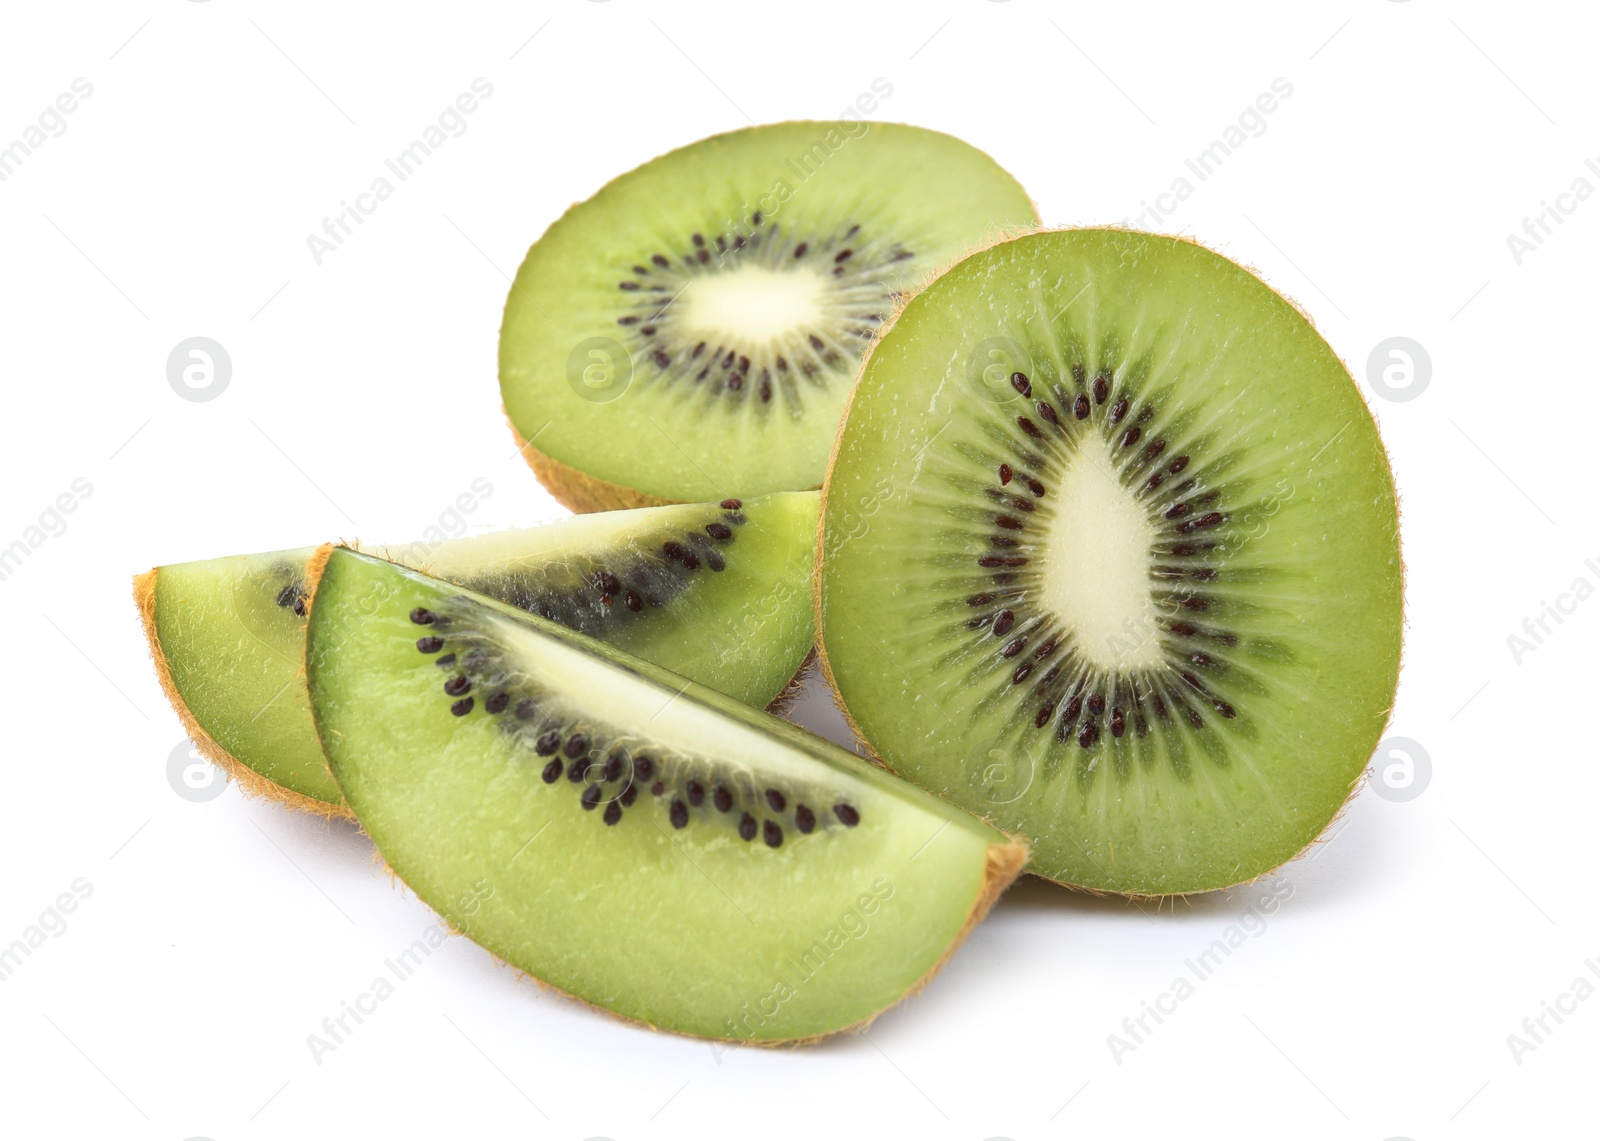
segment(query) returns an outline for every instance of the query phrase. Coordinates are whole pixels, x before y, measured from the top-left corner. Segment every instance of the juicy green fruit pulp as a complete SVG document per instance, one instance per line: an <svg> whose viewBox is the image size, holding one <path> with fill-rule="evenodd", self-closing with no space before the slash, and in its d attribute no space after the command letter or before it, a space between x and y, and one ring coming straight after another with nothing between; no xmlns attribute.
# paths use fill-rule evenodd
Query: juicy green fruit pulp
<svg viewBox="0 0 1600 1141"><path fill-rule="evenodd" d="M665 1029L719 1038L774 1041L813 1037L851 1026L898 1000L940 962L986 896L990 848L1008 849L1008 839L971 817L813 736L576 633L368 556L335 550L318 585L308 634L307 672L315 716L332 771L360 821L396 874L455 927L523 971L598 1006ZM421 653L416 639L432 635L445 644Z"/></svg>
<svg viewBox="0 0 1600 1141"><path fill-rule="evenodd" d="M544 526L383 550L386 556L566 623L755 706L765 706L784 689L809 651L814 633L807 593L818 500L814 493L788 493L745 502L732 512L716 504L690 504L577 517ZM159 568L154 622L175 688L203 729L239 762L284 788L323 802L339 802L317 741L302 677L304 641L304 575L313 547L300 550L218 559ZM614 597L596 577L603 572L617 579ZM726 527L730 538L715 539L706 527ZM672 559L662 548L675 543L683 555Z"/></svg>
<svg viewBox="0 0 1600 1141"><path fill-rule="evenodd" d="M1369 413L1339 359L1292 306L1241 267L1186 241L1123 231L1085 230L1023 236L965 259L912 301L874 350L854 395L825 492L818 594L820 635L830 673L856 726L894 769L1033 842L1033 872L1110 892L1161 894L1217 888L1249 879L1286 861L1318 835L1345 802L1385 725L1398 672L1402 600L1396 500L1386 457Z"/></svg>
<svg viewBox="0 0 1600 1141"><path fill-rule="evenodd" d="M919 128L882 124L800 122L736 131L672 152L622 176L567 213L530 249L508 297L500 341L500 377L504 404L519 434L547 456L607 482L669 500L706 499L818 487L861 349L902 293L933 269L1001 229L1037 224L1032 207L1019 185L988 157L958 140Z"/></svg>

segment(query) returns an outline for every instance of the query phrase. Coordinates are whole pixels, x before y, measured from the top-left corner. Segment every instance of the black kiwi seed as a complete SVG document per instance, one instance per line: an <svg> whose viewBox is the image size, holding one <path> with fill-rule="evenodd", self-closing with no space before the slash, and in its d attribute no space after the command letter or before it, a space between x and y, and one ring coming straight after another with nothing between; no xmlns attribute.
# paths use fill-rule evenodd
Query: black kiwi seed
<svg viewBox="0 0 1600 1141"><path fill-rule="evenodd" d="M616 824L622 818L622 806L616 801L612 801L607 806L603 815L603 820L606 825L611 826Z"/></svg>
<svg viewBox="0 0 1600 1141"><path fill-rule="evenodd" d="M1031 396L1031 385L1027 376L1023 373L1019 371L1011 374L1010 381L1015 390L1025 397Z"/></svg>
<svg viewBox="0 0 1600 1141"><path fill-rule="evenodd" d="M691 780L686 783L685 790L690 805L697 807L703 803L705 795L705 788L698 780Z"/></svg>
<svg viewBox="0 0 1600 1141"><path fill-rule="evenodd" d="M622 773L626 756L621 750L616 750L609 755L604 767L604 781L613 782L619 779Z"/></svg>
<svg viewBox="0 0 1600 1141"><path fill-rule="evenodd" d="M637 778L642 781L650 780L654 770L654 763L651 757L642 754L634 759L634 771Z"/></svg>
<svg viewBox="0 0 1600 1141"><path fill-rule="evenodd" d="M559 779L563 772L562 763L558 760L553 760L546 764L542 772L542 777L545 783L549 784L554 783Z"/></svg>
<svg viewBox="0 0 1600 1141"><path fill-rule="evenodd" d="M454 666L456 662L456 654L452 652L444 655L437 659L435 665L442 669L448 669Z"/></svg>
<svg viewBox="0 0 1600 1141"><path fill-rule="evenodd" d="M428 654L436 653L444 646L444 640L437 636L430 635L417 639L416 646L421 653Z"/></svg>
<svg viewBox="0 0 1600 1141"><path fill-rule="evenodd" d="M1014 613L1010 610L1002 610L995 618L992 628L993 635L997 637L1003 636L1011 630L1015 619Z"/></svg>
<svg viewBox="0 0 1600 1141"><path fill-rule="evenodd" d="M1013 476L1013 470L1009 464L1001 463L998 469L998 474L1001 486L1008 485Z"/></svg>
<svg viewBox="0 0 1600 1141"><path fill-rule="evenodd" d="M785 809L787 802L783 793L776 789L767 789L765 793L765 799L774 812L781 812Z"/></svg>
<svg viewBox="0 0 1600 1141"><path fill-rule="evenodd" d="M860 817L858 810L846 803L841 803L834 806L834 814L840 822L847 827L854 827L859 823Z"/></svg>
<svg viewBox="0 0 1600 1141"><path fill-rule="evenodd" d="M582 793L581 804L585 810L592 810L598 805L603 795L602 790L598 784L592 784Z"/></svg>
<svg viewBox="0 0 1600 1141"><path fill-rule="evenodd" d="M650 787L650 792L653 797L659 797L664 794L665 788L664 783L658 780L653 783Z"/></svg>
<svg viewBox="0 0 1600 1141"><path fill-rule="evenodd" d="M732 538L732 530L726 524L720 523L712 523L705 526L706 532L714 539L721 541L725 541Z"/></svg>
<svg viewBox="0 0 1600 1141"><path fill-rule="evenodd" d="M741 817L738 827L738 832L741 839L748 842L754 839L757 831L757 822L753 816L746 812Z"/></svg>
<svg viewBox="0 0 1600 1141"><path fill-rule="evenodd" d="M698 568L700 564L699 558L692 552L685 552L682 557L681 564L687 569L692 571Z"/></svg>
<svg viewBox="0 0 1600 1141"><path fill-rule="evenodd" d="M1095 403L1102 405L1109 395L1109 380L1105 375L1095 377L1092 389Z"/></svg>
<svg viewBox="0 0 1600 1141"><path fill-rule="evenodd" d="M451 705L450 710L452 714L459 717L465 715L471 711L474 706L474 700L470 695L459 699Z"/></svg>
<svg viewBox="0 0 1600 1141"><path fill-rule="evenodd" d="M567 741L565 748L565 755L570 758L577 758L583 756L588 751L588 742L586 736L580 732L572 735Z"/></svg>
<svg viewBox="0 0 1600 1141"><path fill-rule="evenodd" d="M594 585L605 594L615 595L621 591L622 585L615 576L603 570L596 573L594 577Z"/></svg>
<svg viewBox="0 0 1600 1141"><path fill-rule="evenodd" d="M764 843L769 847L775 849L781 846L783 839L782 828L776 823L770 820L763 823L762 831Z"/></svg>
<svg viewBox="0 0 1600 1141"><path fill-rule="evenodd" d="M471 681L463 675L456 675L447 680L443 686L444 692L451 696L459 696L466 693L471 687Z"/></svg>
<svg viewBox="0 0 1600 1141"><path fill-rule="evenodd" d="M643 602L640 596L632 590L628 590L625 595L625 601L630 611L639 612L643 606Z"/></svg>
<svg viewBox="0 0 1600 1141"><path fill-rule="evenodd" d="M630 807L635 801L638 794L637 786L629 784L619 796L619 801L623 807Z"/></svg>
<svg viewBox="0 0 1600 1141"><path fill-rule="evenodd" d="M720 507L726 510L735 511L739 510L742 506L742 501L736 498L730 498L724 500L720 503Z"/></svg>
<svg viewBox="0 0 1600 1141"><path fill-rule="evenodd" d="M537 739L535 746L536 755L549 756L555 754L561 745L561 737L557 731L549 731ZM519 717L522 709L519 705ZM532 704L528 701L523 704Z"/></svg>
<svg viewBox="0 0 1600 1141"><path fill-rule="evenodd" d="M485 711L496 716L504 711L509 702L509 695L503 692L492 695L485 701Z"/></svg>
<svg viewBox="0 0 1600 1141"><path fill-rule="evenodd" d="M732 795L728 789L719 785L713 789L712 796L713 804L719 812L726 813L731 809L733 802Z"/></svg>
<svg viewBox="0 0 1600 1141"><path fill-rule="evenodd" d="M579 783L587 778L589 766L587 760L583 758L570 760L568 767L567 775L570 782Z"/></svg>
<svg viewBox="0 0 1600 1141"><path fill-rule="evenodd" d="M814 830L816 823L814 811L804 804L798 804L795 810L795 822L797 830L804 834L809 834Z"/></svg>
<svg viewBox="0 0 1600 1141"><path fill-rule="evenodd" d="M436 617L432 612L423 607L417 607L411 611L409 616L411 621L416 624L423 625L428 625L433 623Z"/></svg>
<svg viewBox="0 0 1600 1141"><path fill-rule="evenodd" d="M1079 394L1075 399L1073 408L1075 417L1080 420L1087 419L1091 409L1088 398L1084 394Z"/></svg>
<svg viewBox="0 0 1600 1141"><path fill-rule="evenodd" d="M674 799L671 803L669 814L670 822L675 829L682 829L688 822L688 808L681 800Z"/></svg>
<svg viewBox="0 0 1600 1141"><path fill-rule="evenodd" d="M720 572L725 569L726 563L724 559L720 553L714 550L709 550L704 553L706 564L714 572Z"/></svg>

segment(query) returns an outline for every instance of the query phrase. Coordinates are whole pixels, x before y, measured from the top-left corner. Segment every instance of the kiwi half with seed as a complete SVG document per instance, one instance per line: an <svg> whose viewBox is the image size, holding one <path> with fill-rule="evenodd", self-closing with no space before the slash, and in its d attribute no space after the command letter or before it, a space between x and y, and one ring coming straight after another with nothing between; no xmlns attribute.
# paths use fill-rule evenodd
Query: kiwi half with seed
<svg viewBox="0 0 1600 1141"><path fill-rule="evenodd" d="M824 666L858 732L893 769L1033 842L1032 872L1087 889L1146 895L1193 892L1244 882L1290 859L1319 835L1348 798L1384 728L1396 686L1402 627L1402 573L1394 483L1375 424L1345 368L1302 313L1245 269L1190 241L1118 230L1092 229L1024 235L967 257L907 304L867 360L840 432L824 496L815 597Z"/></svg>
<svg viewBox="0 0 1600 1141"><path fill-rule="evenodd" d="M663 1030L765 1044L811 1039L863 1023L926 981L1020 869L1026 849L961 811L809 734L566 628L366 555L337 548L313 563L314 597L306 644L307 678L318 732L344 796L392 869L451 925L522 971L595 1005Z"/></svg>
<svg viewBox="0 0 1600 1141"><path fill-rule="evenodd" d="M783 692L811 650L813 627L807 594L818 505L817 493L785 493L754 500L680 505L572 518L542 526L406 547L378 548L386 556L599 638L756 706L766 706ZM346 814L316 738L302 672L307 595L306 567L315 547L160 567L139 577L135 591L162 683L197 747L247 789L310 811Z"/></svg>
<svg viewBox="0 0 1600 1141"><path fill-rule="evenodd" d="M862 350L905 293L931 272L997 232L1038 224L1023 188L986 155L951 137L921 128L862 122L795 122L736 131L674 151L621 176L563 216L530 249L509 294L500 337L500 382L505 409L529 464L558 499L579 511L817 488Z"/></svg>

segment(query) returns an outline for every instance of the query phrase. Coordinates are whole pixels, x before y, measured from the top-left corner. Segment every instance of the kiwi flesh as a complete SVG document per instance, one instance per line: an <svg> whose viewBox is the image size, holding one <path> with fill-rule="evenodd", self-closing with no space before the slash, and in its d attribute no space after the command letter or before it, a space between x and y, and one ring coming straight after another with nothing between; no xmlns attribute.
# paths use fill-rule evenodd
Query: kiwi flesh
<svg viewBox="0 0 1600 1141"><path fill-rule="evenodd" d="M580 516L533 528L377 550L387 556L599 638L756 706L766 706L783 692L811 650L813 632L808 587L818 502L816 493L784 493L745 502L733 500ZM159 567L138 578L135 591L162 683L197 747L247 789L313 812L346 814L316 738L302 671L307 598L306 569L315 547Z"/></svg>
<svg viewBox="0 0 1600 1141"><path fill-rule="evenodd" d="M344 797L392 870L456 929L538 980L626 1018L685 1034L766 1044L809 1040L863 1023L925 982L1020 869L1026 849L980 821L810 734L567 628L367 555L335 548L313 566L314 596L306 644L307 678L317 730Z"/></svg>
<svg viewBox="0 0 1600 1141"><path fill-rule="evenodd" d="M1032 842L1034 873L1095 890L1148 896L1192 892L1242 883L1283 863L1315 840L1349 797L1382 733L1395 692L1402 634L1402 572L1394 482L1375 424L1342 362L1295 307L1245 269L1190 241L1111 228L1026 235L971 255L910 300L867 360L838 438L824 494L815 595L823 666L859 734L896 771Z"/></svg>
<svg viewBox="0 0 1600 1141"><path fill-rule="evenodd" d="M501 331L499 368L503 403L523 454L553 495L574 510L584 511L817 488L862 349L905 292L941 265L997 233L1038 224L1032 204L1016 181L983 153L949 136L916 127L862 122L794 122L735 131L666 154L618 178L566 213L530 249L509 293Z"/></svg>

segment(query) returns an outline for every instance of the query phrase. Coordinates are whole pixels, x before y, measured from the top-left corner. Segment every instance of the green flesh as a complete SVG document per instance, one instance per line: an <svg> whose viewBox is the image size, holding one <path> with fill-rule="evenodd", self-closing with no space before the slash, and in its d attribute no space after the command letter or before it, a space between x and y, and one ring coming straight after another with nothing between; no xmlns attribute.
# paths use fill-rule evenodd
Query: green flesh
<svg viewBox="0 0 1600 1141"><path fill-rule="evenodd" d="M807 593L818 500L814 493L789 493L746 502L735 512L713 504L689 504L576 517L540 527L384 550L386 556L563 622L746 702L764 707L786 687L811 648L813 630ZM305 622L295 611L312 548L162 567L156 575L155 629L177 693L204 730L238 761L283 788L326 803L340 802L316 738L301 672ZM699 564L693 569L662 551L670 541ZM602 571L618 579L612 601L596 578ZM707 526L727 526L732 538L719 542L705 531Z"/></svg>
<svg viewBox="0 0 1600 1141"><path fill-rule="evenodd" d="M1186 241L1121 231L1084 230L1026 236L967 258L914 299L875 349L853 398L825 493L818 594L821 640L832 677L857 728L895 770L1033 842L1032 871L1063 882L1122 893L1165 894L1213 889L1247 880L1291 858L1323 830L1348 797L1383 729L1396 687L1403 598L1396 501L1386 457L1371 417L1339 359L1291 305L1241 267ZM1029 397L1010 382L1015 371L1028 378Z"/></svg>
<svg viewBox="0 0 1600 1141"><path fill-rule="evenodd" d="M672 152L621 177L564 215L529 251L508 298L499 346L503 402L519 434L547 456L607 482L677 502L818 487L862 347L904 292L937 267L999 230L1037 224L1031 204L1018 184L988 157L956 139L919 128L884 124L800 122L733 132Z"/></svg>
<svg viewBox="0 0 1600 1141"><path fill-rule="evenodd" d="M395 873L454 926L517 968L595 1005L664 1029L712 1037L769 1042L814 1037L856 1024L896 1001L939 964L988 895L990 851L1012 852L1007 838L947 804L785 723L569 630L366 555L335 549L316 590L307 643L307 674L316 721L332 770L359 820ZM443 647L419 654L418 636L442 635ZM808 834L797 826L804 804L815 820ZM781 809L767 799L769 788L784 794ZM717 788L733 801L720 811Z"/></svg>

